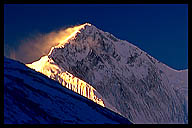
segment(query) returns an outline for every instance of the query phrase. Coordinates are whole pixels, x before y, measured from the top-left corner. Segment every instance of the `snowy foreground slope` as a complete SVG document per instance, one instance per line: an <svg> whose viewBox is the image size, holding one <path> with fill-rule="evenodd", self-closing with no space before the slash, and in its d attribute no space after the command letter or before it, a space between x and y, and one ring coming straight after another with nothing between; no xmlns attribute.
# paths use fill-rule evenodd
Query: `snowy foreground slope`
<svg viewBox="0 0 192 128"><path fill-rule="evenodd" d="M58 46L52 47L47 57L53 61L62 71L66 71L90 84L105 100L123 116L136 123L188 123L188 70L177 71L163 64L140 49L132 44L126 41L118 39L111 34L98 29L94 25L88 24L84 24L84 26L80 28L62 44ZM51 78L59 81L57 75Z"/></svg>
<svg viewBox="0 0 192 128"><path fill-rule="evenodd" d="M57 82L40 73L37 72L27 67L21 63L4 57L4 123L7 124L17 124L17 123L21 124L25 123L30 124L40 124L38 123L45 124L78 124L101 124L105 123L110 124L117 124L121 123L126 124L130 124L130 122L125 118L116 113L113 112L108 109L103 107L84 97L62 86Z"/></svg>

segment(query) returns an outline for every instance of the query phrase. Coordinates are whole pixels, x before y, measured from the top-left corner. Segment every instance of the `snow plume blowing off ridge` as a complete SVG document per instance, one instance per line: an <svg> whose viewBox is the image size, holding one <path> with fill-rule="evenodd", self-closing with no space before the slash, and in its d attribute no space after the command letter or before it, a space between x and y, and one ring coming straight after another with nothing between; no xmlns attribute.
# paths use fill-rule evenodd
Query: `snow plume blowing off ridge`
<svg viewBox="0 0 192 128"><path fill-rule="evenodd" d="M8 57L13 59L18 60L24 63L29 63L33 61L38 60L40 57L48 54L52 46L59 46L61 45L76 34L79 30L81 28L85 26L90 24L86 23L82 25L76 25L76 26L65 29L61 29L57 31L53 31L49 33L45 34L39 34L21 41L23 43L16 49L15 50L8 46L5 47L8 48L4 51L8 51Z"/></svg>

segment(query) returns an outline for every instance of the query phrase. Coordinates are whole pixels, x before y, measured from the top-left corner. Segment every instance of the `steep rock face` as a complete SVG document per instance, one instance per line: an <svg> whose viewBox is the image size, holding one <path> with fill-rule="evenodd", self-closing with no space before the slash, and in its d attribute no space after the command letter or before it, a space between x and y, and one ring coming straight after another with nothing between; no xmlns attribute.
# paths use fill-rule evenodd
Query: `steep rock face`
<svg viewBox="0 0 192 128"><path fill-rule="evenodd" d="M4 58L4 123L7 124L105 124L130 124L131 122L127 119L108 109L103 107L84 97L62 86L57 82L53 80L42 74L30 69L23 64L19 62L6 58Z"/></svg>
<svg viewBox="0 0 192 128"><path fill-rule="evenodd" d="M186 75L188 71L177 71L170 68L155 59L137 47L126 41L120 40L109 33L101 31L92 25L86 25L73 39L69 39L67 43L62 46L53 48L48 57L52 59L57 65L81 79L92 85L101 95L104 98L124 116L136 123L188 123L187 103L186 96L187 98L186 91L188 84L185 78L181 77L183 75L176 75L181 80L175 81L175 74L180 74L182 73ZM178 87L185 87L185 93L178 89ZM184 83L180 82L184 80Z"/></svg>

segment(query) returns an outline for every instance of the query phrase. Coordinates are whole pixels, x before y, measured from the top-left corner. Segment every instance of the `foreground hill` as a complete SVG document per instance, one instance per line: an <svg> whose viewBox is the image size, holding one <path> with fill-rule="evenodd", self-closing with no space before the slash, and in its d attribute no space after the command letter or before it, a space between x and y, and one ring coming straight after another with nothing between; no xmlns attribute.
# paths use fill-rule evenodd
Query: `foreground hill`
<svg viewBox="0 0 192 128"><path fill-rule="evenodd" d="M112 124L121 124L119 123L127 124L132 123L127 119L108 109L103 107L84 97L62 86L57 82L40 73L37 72L27 67L21 63L4 57L4 123L7 124L105 124L103 123Z"/></svg>

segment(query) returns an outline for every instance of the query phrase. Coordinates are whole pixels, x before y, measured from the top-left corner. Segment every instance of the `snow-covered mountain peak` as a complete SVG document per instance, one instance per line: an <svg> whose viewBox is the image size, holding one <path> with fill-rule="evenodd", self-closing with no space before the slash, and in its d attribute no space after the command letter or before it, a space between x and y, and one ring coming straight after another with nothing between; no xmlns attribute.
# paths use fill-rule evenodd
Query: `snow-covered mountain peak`
<svg viewBox="0 0 192 128"><path fill-rule="evenodd" d="M106 101L92 86L81 79L78 78L66 70L62 65L55 63L53 58L51 58L51 55L58 49L62 49L66 48L67 45L72 45L70 44L74 42L72 41L79 39L79 35L81 36L87 33L91 30L95 29L97 28L88 23L86 23L81 25L66 29L65 31L68 33L70 33L67 38L63 39L65 40L60 41L60 44L53 47L51 49L48 55L42 57L37 61L34 62L30 64L27 64L25 65L35 70L44 74L50 78L55 80L62 84L64 86L72 90L77 93L78 93L99 104L104 107L106 107L120 114L117 110ZM64 52L62 53L58 53L60 54L65 54ZM57 55L58 52L56 52Z"/></svg>
<svg viewBox="0 0 192 128"><path fill-rule="evenodd" d="M105 106L121 114L136 123L187 123L188 119L187 105L186 96L187 98L186 92L188 84L186 80L181 76L186 76L188 71L183 72L179 72L168 67L157 60L139 48L126 41L118 39L111 34L98 29L93 25L87 23L73 28L72 34L67 37L61 45L53 47L47 56L48 59L54 62L52 64L56 65L61 73L66 71L72 74L76 77L84 81L95 89L97 96L104 100ZM60 81L60 74L57 73L50 78ZM181 75L182 73L186 75Z"/></svg>

